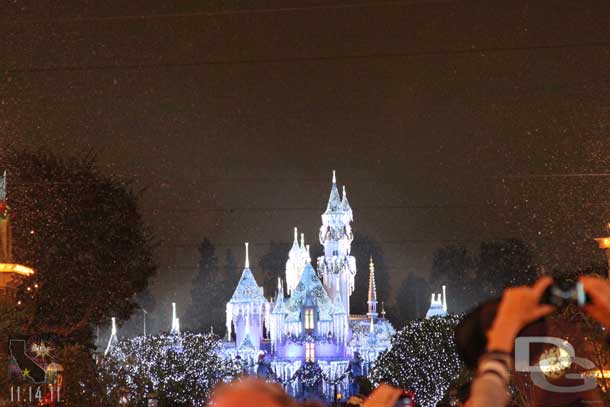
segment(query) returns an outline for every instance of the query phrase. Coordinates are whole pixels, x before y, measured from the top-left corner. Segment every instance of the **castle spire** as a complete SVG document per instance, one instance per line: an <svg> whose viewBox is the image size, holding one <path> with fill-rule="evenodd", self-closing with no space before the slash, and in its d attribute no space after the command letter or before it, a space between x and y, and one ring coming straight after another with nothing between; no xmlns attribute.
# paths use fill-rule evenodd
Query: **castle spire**
<svg viewBox="0 0 610 407"><path fill-rule="evenodd" d="M288 259L286 263L286 278L285 276L287 294L291 294L296 287L298 283L305 264L304 253L304 249L300 246L298 238L298 231L296 227L294 229L294 238L293 243L288 255Z"/></svg>
<svg viewBox="0 0 610 407"><path fill-rule="evenodd" d="M303 251L305 249L304 238L304 233L301 233L301 240L300 247Z"/></svg>
<svg viewBox="0 0 610 407"><path fill-rule="evenodd" d="M333 174L331 190L327 207L326 213L334 213L341 212L341 197L338 190L336 182L336 173L334 169Z"/></svg>
<svg viewBox="0 0 610 407"><path fill-rule="evenodd" d="M318 258L318 273L322 278L325 286L333 300L337 297L339 292L343 302L345 313L349 315L350 297L354 290L356 269L355 259L350 255L353 236L351 227L352 217L352 210L345 211L342 206L342 198L337 186L336 171L333 171L331 190L327 206L321 217L322 223L319 233L319 241L324 247L324 255Z"/></svg>
<svg viewBox="0 0 610 407"><path fill-rule="evenodd" d="M249 257L249 244L247 241L245 244L245 268L250 268Z"/></svg>
<svg viewBox="0 0 610 407"><path fill-rule="evenodd" d="M375 274L374 263L371 255L369 267L369 278L368 301L367 300L368 307L368 311L367 315L371 320L376 319L378 315L376 310L377 304L377 299L375 278Z"/></svg>
<svg viewBox="0 0 610 407"><path fill-rule="evenodd" d="M294 261L301 256L301 248L299 244L298 235L298 231L297 227L294 227L294 236L293 243L288 255L289 259L289 261L294 260Z"/></svg>
<svg viewBox="0 0 610 407"><path fill-rule="evenodd" d="M171 333L174 334L180 334L179 318L177 318L176 307L176 303L172 301L172 314L171 329Z"/></svg>

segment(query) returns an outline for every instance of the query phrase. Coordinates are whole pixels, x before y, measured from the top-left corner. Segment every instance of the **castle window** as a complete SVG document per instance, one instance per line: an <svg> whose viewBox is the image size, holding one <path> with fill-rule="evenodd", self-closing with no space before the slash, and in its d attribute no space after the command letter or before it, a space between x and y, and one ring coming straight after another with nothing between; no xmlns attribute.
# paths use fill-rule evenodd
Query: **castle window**
<svg viewBox="0 0 610 407"><path fill-rule="evenodd" d="M315 344L312 342L309 342L305 343L305 356L306 362L314 362L315 360Z"/></svg>
<svg viewBox="0 0 610 407"><path fill-rule="evenodd" d="M305 311L305 316L304 321L305 329L306 331L310 331L314 329L314 309L310 308L306 308Z"/></svg>

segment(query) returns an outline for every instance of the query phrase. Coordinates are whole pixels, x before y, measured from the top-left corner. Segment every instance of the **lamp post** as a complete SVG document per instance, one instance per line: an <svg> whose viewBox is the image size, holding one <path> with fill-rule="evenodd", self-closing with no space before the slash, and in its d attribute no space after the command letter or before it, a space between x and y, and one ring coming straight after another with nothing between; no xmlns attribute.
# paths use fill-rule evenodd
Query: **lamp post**
<svg viewBox="0 0 610 407"><path fill-rule="evenodd" d="M596 238L594 239L598 244L599 249L603 249L606 255L607 260L608 264L608 278L610 278L610 235L609 237L604 237ZM610 231L610 222L607 226Z"/></svg>

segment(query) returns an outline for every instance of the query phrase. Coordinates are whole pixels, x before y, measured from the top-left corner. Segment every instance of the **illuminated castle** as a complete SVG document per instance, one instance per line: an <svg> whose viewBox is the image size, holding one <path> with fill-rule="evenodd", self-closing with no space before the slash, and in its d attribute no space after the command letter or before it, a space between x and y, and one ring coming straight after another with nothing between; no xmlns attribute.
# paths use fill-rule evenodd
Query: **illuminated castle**
<svg viewBox="0 0 610 407"><path fill-rule="evenodd" d="M0 291L4 291L11 287L14 282L20 278L31 275L35 272L32 269L14 262L12 254L12 240L10 220L10 209L7 203L7 176L6 171L0 178Z"/></svg>
<svg viewBox="0 0 610 407"><path fill-rule="evenodd" d="M446 287L444 284L442 287L442 293L437 294L433 293L431 295L431 303L429 308L426 314L426 318L436 317L436 316L440 317L444 317L448 315L448 312L446 296Z"/></svg>
<svg viewBox="0 0 610 407"><path fill-rule="evenodd" d="M264 353L268 359L273 372L284 382L290 379L304 362L316 362L330 381L343 375L355 358L367 366L377 358L378 354L390 346L390 340L395 331L390 322L385 319L385 311L378 317L374 265L371 258L369 268L368 313L364 315L350 315L350 298L354 288L356 272L356 261L351 252L353 213L344 188L340 195L334 172L328 205L322 216L319 238L325 253L317 259L317 273L311 262L309 246L305 245L303 233L300 241L295 227L293 244L288 254L285 271L285 285L280 278L274 300L269 301L255 279L249 264L248 243L246 249L245 266L238 284L226 307L226 319L228 338L235 337L235 341L230 341L225 347L228 353L252 364ZM347 393L347 380L338 384Z"/></svg>

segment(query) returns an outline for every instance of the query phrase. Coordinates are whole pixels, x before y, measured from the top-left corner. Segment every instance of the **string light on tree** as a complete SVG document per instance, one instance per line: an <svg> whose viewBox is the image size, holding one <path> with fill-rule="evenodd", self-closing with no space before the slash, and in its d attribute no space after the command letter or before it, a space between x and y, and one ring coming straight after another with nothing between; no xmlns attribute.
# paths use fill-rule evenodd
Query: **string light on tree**
<svg viewBox="0 0 610 407"><path fill-rule="evenodd" d="M100 381L105 384L106 390L110 397L117 400L123 398L130 403L145 399L146 395L153 391L159 394L160 399L171 401L171 405L186 405L196 407L204 406L210 395L211 391L219 382L231 380L241 372L239 365L223 356L221 339L214 334L170 333L164 333L154 336L144 336L120 340L113 346L100 365ZM180 346L175 346L179 340Z"/></svg>
<svg viewBox="0 0 610 407"><path fill-rule="evenodd" d="M453 332L459 321L459 317L452 315L444 317L433 317L426 319L412 321L396 334L392 341L392 348L380 355L370 375L371 381L378 384L383 382L415 392L418 402L425 407L435 406L443 397L448 389L450 384L457 376L462 366L456 351Z"/></svg>

